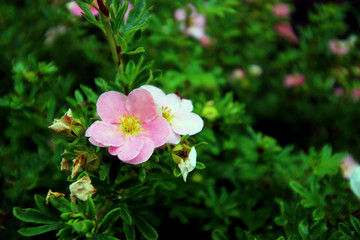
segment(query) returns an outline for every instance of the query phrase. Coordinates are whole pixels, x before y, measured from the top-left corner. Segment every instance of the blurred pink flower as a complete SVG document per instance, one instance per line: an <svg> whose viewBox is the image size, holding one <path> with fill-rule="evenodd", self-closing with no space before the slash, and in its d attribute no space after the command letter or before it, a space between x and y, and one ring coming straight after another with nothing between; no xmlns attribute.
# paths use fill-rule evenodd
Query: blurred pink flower
<svg viewBox="0 0 360 240"><path fill-rule="evenodd" d="M336 87L334 90L335 95L339 97L342 97L344 94L344 89L340 87Z"/></svg>
<svg viewBox="0 0 360 240"><path fill-rule="evenodd" d="M239 80L245 77L246 76L246 72L245 70L240 68L235 68L237 69L234 69L232 74L231 76L232 80L237 81L235 80Z"/></svg>
<svg viewBox="0 0 360 240"><path fill-rule="evenodd" d="M68 4L68 7L71 13L76 16L82 16L83 10L77 5L75 1L73 1ZM128 8L124 15L124 22L126 23L130 12L133 8L134 7L132 3L130 2L128 2ZM99 13L96 8L93 7L89 5L88 6L91 12L94 16L98 16L99 14ZM98 6L97 1L95 0L93 2L93 3L97 8ZM125 2L125 0L123 0L123 5Z"/></svg>
<svg viewBox="0 0 360 240"><path fill-rule="evenodd" d="M359 100L360 98L360 89L358 88L354 88L352 91L352 96L354 99L355 100Z"/></svg>
<svg viewBox="0 0 360 240"><path fill-rule="evenodd" d="M170 133L169 123L162 117L157 114L157 107L150 93L144 89L139 88L134 90L127 96L119 92L113 91L106 92L100 95L96 105L98 114L103 121L95 121L87 130L85 135L93 145L100 147L109 147L108 151L112 155L116 156L123 162L131 164L139 164L148 160L153 152L154 148L159 147L165 144Z"/></svg>
<svg viewBox="0 0 360 240"><path fill-rule="evenodd" d="M288 75L285 77L284 82L284 86L287 88L295 87L303 84L306 80L306 79L303 75L299 74L295 73L297 74Z"/></svg>
<svg viewBox="0 0 360 240"><path fill-rule="evenodd" d="M340 166L340 167L343 173L344 178L348 180L350 179L355 170L359 165L355 160L351 154L348 154L343 160L342 158L342 162Z"/></svg>
<svg viewBox="0 0 360 240"><path fill-rule="evenodd" d="M181 98L177 95L173 93L167 95L160 89L154 86L150 85L145 85L140 88L147 90L152 96L154 100L158 107L158 114L168 121L170 125L171 130L167 142L171 144L175 145L179 143L182 135L193 135L200 132L204 125L202 118L198 115L192 112L193 106L191 100Z"/></svg>
<svg viewBox="0 0 360 240"><path fill-rule="evenodd" d="M206 45L210 43L210 37L207 36L205 32L206 20L206 19L205 15L201 14L198 13L197 10L194 5L190 4L188 4L188 8L189 7L191 12L188 21L188 25L186 25L187 15L187 13L185 9L181 8L176 9L174 14L175 20L181 22L181 23L179 27L181 31L186 33L189 36L193 37L201 42Z"/></svg>
<svg viewBox="0 0 360 240"><path fill-rule="evenodd" d="M78 5L75 1L71 1L67 6L71 13L76 16L82 16L83 11ZM89 5L88 6L91 12L94 16L98 16L99 14L99 13L96 8L93 7ZM92 2L97 8L98 6L97 1L95 0Z"/></svg>
<svg viewBox="0 0 360 240"><path fill-rule="evenodd" d="M347 41L335 40L331 40L328 42L328 46L331 52L336 55L341 56L342 56L346 55L349 51L349 47L346 42Z"/></svg>
<svg viewBox="0 0 360 240"><path fill-rule="evenodd" d="M278 34L286 39L290 42L292 43L296 43L298 42L298 38L297 37L293 31L291 24L287 22L284 22L276 24L275 29Z"/></svg>
<svg viewBox="0 0 360 240"><path fill-rule="evenodd" d="M279 4L275 4L272 10L273 14L278 17L285 18L289 16L290 14L290 8L288 4L282 3L277 3Z"/></svg>

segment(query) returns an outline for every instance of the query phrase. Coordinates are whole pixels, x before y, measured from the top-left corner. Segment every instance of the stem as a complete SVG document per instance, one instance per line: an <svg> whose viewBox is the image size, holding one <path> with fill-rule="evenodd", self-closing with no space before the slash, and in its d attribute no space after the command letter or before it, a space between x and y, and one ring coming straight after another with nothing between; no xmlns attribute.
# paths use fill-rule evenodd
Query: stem
<svg viewBox="0 0 360 240"><path fill-rule="evenodd" d="M107 18L105 15L101 14L101 20L103 24L105 32L106 37L107 37L110 48L112 55L113 60L115 64L116 69L118 69L118 66L119 60L116 48L116 44L115 39L112 33L110 24L108 20L105 18Z"/></svg>

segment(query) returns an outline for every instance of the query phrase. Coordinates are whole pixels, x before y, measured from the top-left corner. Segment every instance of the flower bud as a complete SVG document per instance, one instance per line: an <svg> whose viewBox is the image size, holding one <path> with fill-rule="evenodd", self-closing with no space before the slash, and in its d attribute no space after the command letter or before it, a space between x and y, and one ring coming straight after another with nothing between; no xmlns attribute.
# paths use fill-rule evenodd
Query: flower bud
<svg viewBox="0 0 360 240"><path fill-rule="evenodd" d="M210 120L211 121L215 120L219 115L218 111L214 105L214 102L212 101L208 101L205 105L204 107L201 115L206 118Z"/></svg>
<svg viewBox="0 0 360 240"><path fill-rule="evenodd" d="M52 191L50 188L46 197L46 203L47 205L50 201L50 197L53 196L57 197L55 198L61 197L65 197L65 194L57 192L52 192Z"/></svg>
<svg viewBox="0 0 360 240"><path fill-rule="evenodd" d="M188 173L192 171L196 166L196 159L197 155L196 151L194 147L189 147L188 145L184 144L180 144L176 146L175 146L172 151L172 157L175 162L178 166L183 176L184 181L186 182L186 180Z"/></svg>

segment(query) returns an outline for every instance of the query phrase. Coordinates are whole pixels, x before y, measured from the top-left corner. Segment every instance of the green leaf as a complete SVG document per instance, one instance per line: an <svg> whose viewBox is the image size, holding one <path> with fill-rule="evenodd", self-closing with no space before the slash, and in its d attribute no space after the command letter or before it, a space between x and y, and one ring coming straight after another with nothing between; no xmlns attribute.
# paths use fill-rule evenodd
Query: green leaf
<svg viewBox="0 0 360 240"><path fill-rule="evenodd" d="M135 230L134 225L130 225L124 221L123 224L123 229L125 233L126 239L129 240L135 240L136 235L135 234Z"/></svg>
<svg viewBox="0 0 360 240"><path fill-rule="evenodd" d="M340 232L344 235L350 238L350 239L354 239L352 234L349 228L346 224L342 223L339 223L338 227Z"/></svg>
<svg viewBox="0 0 360 240"><path fill-rule="evenodd" d="M315 221L316 220L321 220L325 217L325 213L324 209L320 208L316 208L313 212L312 215Z"/></svg>
<svg viewBox="0 0 360 240"><path fill-rule="evenodd" d="M27 209L22 209L18 207L13 208L13 212L14 216L21 220L25 222L39 223L44 224L51 224L59 222L55 220L37 210L29 208Z"/></svg>
<svg viewBox="0 0 360 240"><path fill-rule="evenodd" d="M98 97L98 95L90 88L84 85L80 85L80 87L86 96L88 101L92 103L96 104Z"/></svg>
<svg viewBox="0 0 360 240"><path fill-rule="evenodd" d="M132 223L132 218L128 210L124 207L122 207L120 211L120 215L121 219L129 225L133 224Z"/></svg>
<svg viewBox="0 0 360 240"><path fill-rule="evenodd" d="M326 233L328 229L326 225L326 222L322 221L317 221L319 222L315 222L310 228L311 235L311 239L317 239L324 234L326 234Z"/></svg>
<svg viewBox="0 0 360 240"><path fill-rule="evenodd" d="M61 228L65 225L62 223L58 223L54 224L48 225L37 226L39 227L34 227L22 228L18 230L18 233L24 236L28 237L42 234L47 232L56 230Z"/></svg>
<svg viewBox="0 0 360 240"><path fill-rule="evenodd" d="M75 98L78 103L82 103L84 100L83 96L79 90L77 90L79 89L75 90Z"/></svg>
<svg viewBox="0 0 360 240"><path fill-rule="evenodd" d="M106 214L102 221L100 222L99 227L99 232L103 232L109 228L110 228L112 224L116 222L120 216L121 208L115 208Z"/></svg>
<svg viewBox="0 0 360 240"><path fill-rule="evenodd" d="M40 195L36 194L35 193L34 198L35 203L41 212L45 214L50 214L50 216L52 212L52 208L51 210L50 208L46 203L46 199Z"/></svg>
<svg viewBox="0 0 360 240"><path fill-rule="evenodd" d="M201 170L206 168L204 164L200 162L197 161L196 164L196 169L197 169Z"/></svg>
<svg viewBox="0 0 360 240"><path fill-rule="evenodd" d="M50 202L58 211L63 212L71 212L72 210L69 201L63 197L60 197L50 196Z"/></svg>
<svg viewBox="0 0 360 240"><path fill-rule="evenodd" d="M360 221L355 217L351 215L350 218L351 223L358 235L359 234L360 236Z"/></svg>
<svg viewBox="0 0 360 240"><path fill-rule="evenodd" d="M138 47L138 48L132 51L125 52L125 54L129 55L133 55L139 53L145 52L145 51L144 47Z"/></svg>
<svg viewBox="0 0 360 240"><path fill-rule="evenodd" d="M302 239L304 240L311 239L309 238L310 236L309 230L307 224L303 223L305 222L303 220L299 225L298 227L299 233Z"/></svg>
<svg viewBox="0 0 360 240"><path fill-rule="evenodd" d="M212 239L215 240L226 240L228 239L224 233L220 230L217 229L213 231L212 234Z"/></svg>
<svg viewBox="0 0 360 240"><path fill-rule="evenodd" d="M154 228L144 219L140 217L135 217L133 220L135 224L144 237L149 240L155 240L158 238L158 234Z"/></svg>
<svg viewBox="0 0 360 240"><path fill-rule="evenodd" d="M87 215L88 215L90 219L94 219L96 214L95 206L91 196L88 196L88 200L86 202L86 209Z"/></svg>
<svg viewBox="0 0 360 240"><path fill-rule="evenodd" d="M140 168L139 176L139 180L142 182L144 182L146 178L146 169L144 168Z"/></svg>

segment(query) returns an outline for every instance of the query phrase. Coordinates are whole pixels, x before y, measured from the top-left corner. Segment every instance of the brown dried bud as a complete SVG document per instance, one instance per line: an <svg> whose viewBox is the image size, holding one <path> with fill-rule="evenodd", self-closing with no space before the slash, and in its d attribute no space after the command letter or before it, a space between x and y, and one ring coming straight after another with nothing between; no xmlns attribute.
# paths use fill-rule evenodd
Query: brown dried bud
<svg viewBox="0 0 360 240"><path fill-rule="evenodd" d="M51 196L55 196L56 198L61 197L65 197L65 194L57 192L52 192L52 191L50 188L46 197L46 204L49 204L50 198Z"/></svg>

